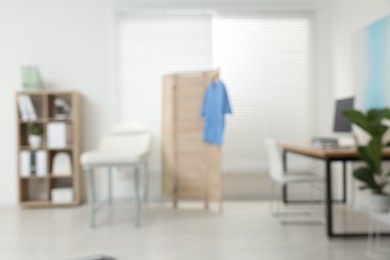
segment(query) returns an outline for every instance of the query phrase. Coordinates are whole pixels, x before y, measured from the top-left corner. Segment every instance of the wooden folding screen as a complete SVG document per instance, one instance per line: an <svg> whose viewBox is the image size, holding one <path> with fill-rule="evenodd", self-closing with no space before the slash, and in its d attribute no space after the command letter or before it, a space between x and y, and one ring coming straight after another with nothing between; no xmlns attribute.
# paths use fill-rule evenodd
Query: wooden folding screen
<svg viewBox="0 0 390 260"><path fill-rule="evenodd" d="M203 119L200 115L201 107L205 91L210 81L218 76L218 71L207 71L203 72L185 73L178 74L166 75L163 80L163 147L162 151L163 175L162 186L163 184L163 193L173 198L174 207L177 207L178 199L203 199L207 209L210 201L219 201L221 207L222 197L221 170L221 154L219 146L204 143L202 139L203 131Z"/></svg>

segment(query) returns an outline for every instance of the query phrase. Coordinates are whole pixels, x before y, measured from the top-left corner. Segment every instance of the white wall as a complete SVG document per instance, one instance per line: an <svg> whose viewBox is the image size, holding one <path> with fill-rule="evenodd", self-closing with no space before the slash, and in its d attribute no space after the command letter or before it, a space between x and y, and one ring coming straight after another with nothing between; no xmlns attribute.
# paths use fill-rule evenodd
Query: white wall
<svg viewBox="0 0 390 260"><path fill-rule="evenodd" d="M354 78L353 71L353 37L360 31L376 20L390 13L390 0L331 0L331 13L332 49L333 67L334 79L333 84L335 91L335 96L340 97L349 96L355 94Z"/></svg>
<svg viewBox="0 0 390 260"><path fill-rule="evenodd" d="M14 204L17 199L16 164L16 122L14 93L20 88L20 65L28 63L38 64L47 87L79 90L84 96L84 148L90 148L95 146L100 137L115 120L114 99L115 89L112 83L113 61L113 55L110 43L113 37L111 33L112 21L110 1L98 0L36 0L32 1L24 0L0 0L0 106L1 110L0 131L0 204Z"/></svg>
<svg viewBox="0 0 390 260"><path fill-rule="evenodd" d="M38 65L47 87L73 89L79 91L84 95L84 148L89 149L95 147L103 134L117 119L115 96L116 90L114 79L115 62L112 5L129 8L153 9L170 8L178 9L183 8L217 8L229 10L244 9L285 9L298 9L312 8L319 0L226 0L201 1L187 0L183 1L177 0L160 1L156 0L140 1L129 0L0 0L0 107L1 111L0 130L0 204L15 204L17 200L16 155L16 122L14 94L20 87L20 66L29 62ZM312 86L321 90L316 92L316 111L322 115L315 118L318 122L315 132L318 133L331 131L327 119L329 112L323 97L330 96L328 49L329 33L329 16L327 4L320 3L320 9L314 14L316 23L314 29L317 33L316 39L319 45L313 49L318 61L314 64L316 75ZM156 194L160 193L158 183L154 185ZM259 190L268 186L268 182L258 186ZM128 189L125 184L122 189ZM248 179L249 184L253 179Z"/></svg>
<svg viewBox="0 0 390 260"><path fill-rule="evenodd" d="M318 7L313 18L314 22L313 31L314 42L313 51L313 90L314 94L313 103L313 120L315 124L314 134L318 136L329 136L332 132L333 113L332 113L334 104L333 95L334 90L332 86L333 80L331 66L332 59L330 54L331 52L331 37L330 14L330 2L327 0L323 0L318 3Z"/></svg>

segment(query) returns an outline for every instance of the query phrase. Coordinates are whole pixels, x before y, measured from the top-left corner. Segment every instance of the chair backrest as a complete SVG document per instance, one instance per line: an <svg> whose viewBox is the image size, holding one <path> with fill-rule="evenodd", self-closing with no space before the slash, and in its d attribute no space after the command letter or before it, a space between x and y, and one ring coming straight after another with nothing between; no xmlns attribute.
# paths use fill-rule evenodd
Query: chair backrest
<svg viewBox="0 0 390 260"><path fill-rule="evenodd" d="M148 155L150 149L151 141L151 134L147 131L145 127L140 124L128 123L120 123L122 124L115 125L108 134L105 135L100 143L99 150L128 153L130 154L139 153L143 154Z"/></svg>
<svg viewBox="0 0 390 260"><path fill-rule="evenodd" d="M112 134L117 135L126 134L130 134L143 133L148 132L146 128L143 124L135 122L121 122L112 127L109 133Z"/></svg>
<svg viewBox="0 0 390 260"><path fill-rule="evenodd" d="M265 143L267 152L269 168L269 172L270 176L274 181L278 182L282 181L284 173L283 168L283 164L280 151L278 146L275 140L271 139L266 139Z"/></svg>

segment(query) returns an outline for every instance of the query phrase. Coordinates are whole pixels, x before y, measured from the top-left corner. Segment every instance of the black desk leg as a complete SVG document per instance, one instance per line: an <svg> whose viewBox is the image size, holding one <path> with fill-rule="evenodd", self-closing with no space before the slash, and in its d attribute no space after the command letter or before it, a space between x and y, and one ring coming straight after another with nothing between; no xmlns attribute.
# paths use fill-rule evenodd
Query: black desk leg
<svg viewBox="0 0 390 260"><path fill-rule="evenodd" d="M331 160L327 159L326 160L326 209L326 222L327 234L329 238L333 238L333 221L332 202L332 185L331 166Z"/></svg>
<svg viewBox="0 0 390 260"><path fill-rule="evenodd" d="M341 162L343 163L343 197L342 202L345 204L347 201L347 162L345 161Z"/></svg>
<svg viewBox="0 0 390 260"><path fill-rule="evenodd" d="M348 233L350 232L341 232L335 233L333 229L333 210L332 187L332 171L331 167L332 161L331 159L326 159L326 196L325 195L326 201L326 231L329 239L336 238L352 238L367 237L368 233L366 232L359 232L361 233L354 232ZM346 199L346 177L344 177L346 174L346 162L343 161L343 167L344 189L344 199ZM390 236L390 233L384 232L379 235L384 236Z"/></svg>
<svg viewBox="0 0 390 260"><path fill-rule="evenodd" d="M284 203L287 204L288 202L288 194L287 185L283 185L282 190L282 198ZM283 164L283 169L285 174L287 174L287 152L284 148L282 156Z"/></svg>

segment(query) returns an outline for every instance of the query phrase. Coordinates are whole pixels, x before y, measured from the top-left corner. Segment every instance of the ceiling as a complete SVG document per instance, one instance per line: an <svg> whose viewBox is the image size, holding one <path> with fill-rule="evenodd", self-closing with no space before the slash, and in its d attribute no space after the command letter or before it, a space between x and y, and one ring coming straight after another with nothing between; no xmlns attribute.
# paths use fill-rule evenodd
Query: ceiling
<svg viewBox="0 0 390 260"><path fill-rule="evenodd" d="M151 8L155 9L164 8L173 8L177 9L184 8L196 8L200 9L209 8L243 9L247 9L276 8L294 8L315 7L320 0L113 0L115 6L124 6L136 8Z"/></svg>

